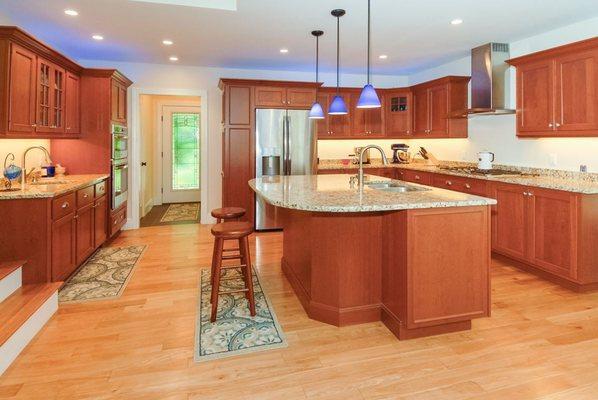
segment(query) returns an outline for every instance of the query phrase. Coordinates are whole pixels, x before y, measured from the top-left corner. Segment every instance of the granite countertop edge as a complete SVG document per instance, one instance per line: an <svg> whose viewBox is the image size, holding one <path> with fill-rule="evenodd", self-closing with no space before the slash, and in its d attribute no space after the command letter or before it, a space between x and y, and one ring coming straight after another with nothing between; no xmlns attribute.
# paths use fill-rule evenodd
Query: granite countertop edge
<svg viewBox="0 0 598 400"><path fill-rule="evenodd" d="M66 193L78 190L85 187L96 184L110 177L108 174L84 174L80 175L68 175L63 178L58 178L59 181L61 179L70 181L69 183L61 184L55 184L59 187L53 190L52 189L44 190L44 185L27 185L25 191L20 190L16 191L0 191L0 201L4 200L25 199L31 199L50 198L57 197Z"/></svg>
<svg viewBox="0 0 598 400"><path fill-rule="evenodd" d="M364 165L364 169L392 168L434 173L445 175L461 177L512 184L577 193L582 194L598 194L598 182L592 183L580 180L562 178L546 175L530 175L492 176L478 175L449 170L432 165L410 164L383 164L374 163ZM327 163L318 165L318 170L349 170L358 168L357 164Z"/></svg>

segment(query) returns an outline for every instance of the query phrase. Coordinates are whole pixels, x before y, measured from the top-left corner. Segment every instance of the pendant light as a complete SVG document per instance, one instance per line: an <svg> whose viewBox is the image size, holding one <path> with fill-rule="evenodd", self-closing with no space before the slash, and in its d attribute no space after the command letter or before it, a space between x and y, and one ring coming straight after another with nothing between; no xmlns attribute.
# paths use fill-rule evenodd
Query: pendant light
<svg viewBox="0 0 598 400"><path fill-rule="evenodd" d="M368 0L368 21L367 44L367 83L362 90L356 108L377 108L381 107L381 103L379 98L374 87L370 83L370 60L371 52L370 48L371 36L371 31L370 0Z"/></svg>
<svg viewBox="0 0 598 400"><path fill-rule="evenodd" d="M336 9L331 12L333 16L337 18L337 63L336 78L337 76L336 84L336 94L331 103L329 107L328 114L333 115L343 115L348 114L347 108L343 99L340 95L339 78L340 47L340 18L345 14L345 10L341 9Z"/></svg>
<svg viewBox="0 0 598 400"><path fill-rule="evenodd" d="M309 113L308 118L311 119L324 119L325 117L322 107L317 100L318 88L316 85L316 96L315 101L312 106ZM325 33L320 30L316 30L311 32L312 35L316 37L316 77L315 81L318 85L319 77L319 37Z"/></svg>

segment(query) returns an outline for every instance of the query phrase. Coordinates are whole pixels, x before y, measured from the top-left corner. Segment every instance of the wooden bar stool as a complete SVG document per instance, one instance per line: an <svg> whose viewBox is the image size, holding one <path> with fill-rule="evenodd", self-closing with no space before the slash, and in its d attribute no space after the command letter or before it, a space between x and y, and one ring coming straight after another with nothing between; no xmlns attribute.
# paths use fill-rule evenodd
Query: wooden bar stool
<svg viewBox="0 0 598 400"><path fill-rule="evenodd" d="M211 211L212 216L217 219L217 223L220 223L224 221L237 220L241 217L245 215L246 210L240 207L224 207L222 208L218 208Z"/></svg>
<svg viewBox="0 0 598 400"><path fill-rule="evenodd" d="M248 238L253 231L252 223L246 222L223 222L213 226L211 231L215 238L214 249L212 264L212 277L211 282L212 286L211 299L211 322L215 322L218 308L218 298L219 294L226 294L240 292L244 292L249 303L250 315L255 317L255 303L253 287L251 261ZM243 278L245 284L243 289L220 292L221 271L225 269L240 268ZM223 254L223 245L225 240L238 240L238 254ZM240 265L228 266L222 266L223 260L232 260L235 259L240 260Z"/></svg>

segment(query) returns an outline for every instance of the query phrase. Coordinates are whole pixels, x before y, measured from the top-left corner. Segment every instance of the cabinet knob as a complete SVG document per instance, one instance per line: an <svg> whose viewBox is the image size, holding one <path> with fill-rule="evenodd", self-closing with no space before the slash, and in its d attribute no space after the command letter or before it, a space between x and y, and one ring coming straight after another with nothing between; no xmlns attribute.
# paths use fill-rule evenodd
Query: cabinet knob
<svg viewBox="0 0 598 400"><path fill-rule="evenodd" d="M61 208L65 209L69 207L69 203L68 202L64 202L61 206Z"/></svg>
<svg viewBox="0 0 598 400"><path fill-rule="evenodd" d="M89 197L89 196L86 192L83 196L84 199L85 197L85 199Z"/></svg>
<svg viewBox="0 0 598 400"><path fill-rule="evenodd" d="M465 185L466 190L467 189L471 189L471 185L467 183Z"/></svg>
<svg viewBox="0 0 598 400"><path fill-rule="evenodd" d="M552 125L554 124L550 123L547 125L552 128L554 126Z"/></svg>
<svg viewBox="0 0 598 400"><path fill-rule="evenodd" d="M559 123L557 123L555 124L557 128L561 126L561 124Z"/></svg>
<svg viewBox="0 0 598 400"><path fill-rule="evenodd" d="M37 126L37 124L33 124L30 126L35 127Z"/></svg>
<svg viewBox="0 0 598 400"><path fill-rule="evenodd" d="M452 186L454 184L450 181L446 181L446 183L448 186Z"/></svg>
<svg viewBox="0 0 598 400"><path fill-rule="evenodd" d="M420 180L421 179L419 175L417 175L413 178L416 180Z"/></svg>

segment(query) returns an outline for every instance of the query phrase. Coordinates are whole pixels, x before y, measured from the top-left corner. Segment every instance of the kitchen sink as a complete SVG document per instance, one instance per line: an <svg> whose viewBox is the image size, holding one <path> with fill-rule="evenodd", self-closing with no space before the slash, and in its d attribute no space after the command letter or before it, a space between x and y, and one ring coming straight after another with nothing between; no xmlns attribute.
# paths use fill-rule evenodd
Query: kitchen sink
<svg viewBox="0 0 598 400"><path fill-rule="evenodd" d="M399 182L392 181L390 182L381 182L383 183L378 182L369 184L366 183L367 186L373 189L382 191L391 192L403 193L407 192L426 191L430 189L424 187L409 185Z"/></svg>

